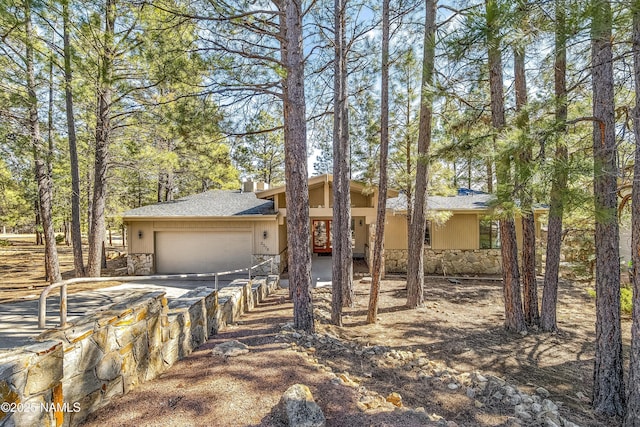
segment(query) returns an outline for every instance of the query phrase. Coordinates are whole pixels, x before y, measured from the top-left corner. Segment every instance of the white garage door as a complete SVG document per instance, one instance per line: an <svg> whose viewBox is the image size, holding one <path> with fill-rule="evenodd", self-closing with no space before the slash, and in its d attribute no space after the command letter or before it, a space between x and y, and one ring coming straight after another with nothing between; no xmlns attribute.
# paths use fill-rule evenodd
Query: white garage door
<svg viewBox="0 0 640 427"><path fill-rule="evenodd" d="M164 231L155 233L156 269L158 273L202 273L219 272L244 268L248 268L251 262L252 246L252 236L251 232L233 231L200 232L190 231Z"/></svg>

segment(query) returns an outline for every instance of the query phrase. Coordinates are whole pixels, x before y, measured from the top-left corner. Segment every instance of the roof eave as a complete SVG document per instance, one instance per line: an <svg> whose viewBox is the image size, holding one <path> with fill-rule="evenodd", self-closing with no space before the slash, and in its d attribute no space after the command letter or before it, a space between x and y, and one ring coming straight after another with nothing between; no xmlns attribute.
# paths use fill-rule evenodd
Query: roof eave
<svg viewBox="0 0 640 427"><path fill-rule="evenodd" d="M483 213L488 211L491 209L487 208L465 209L447 208L449 209L427 209L427 211L442 212L450 212L468 214L474 214ZM393 210L393 214L407 214L407 209L400 209L388 208L388 210Z"/></svg>
<svg viewBox="0 0 640 427"><path fill-rule="evenodd" d="M450 209L427 209L427 211L437 211L441 212L446 211L450 211L455 213L470 214L474 214L483 213L487 212L491 210L491 208L487 207L486 208L464 209L448 208ZM407 209L401 209L387 208L387 210L392 210L394 215L407 214ZM547 213L549 210L549 208L542 207L538 208L533 208L533 213Z"/></svg>
<svg viewBox="0 0 640 427"><path fill-rule="evenodd" d="M165 216L122 216L123 221L168 221L179 220L202 221L222 220L229 221L241 221L261 219L266 220L273 219L277 219L279 212L274 214L266 214L244 215L222 216L183 216L179 215Z"/></svg>
<svg viewBox="0 0 640 427"><path fill-rule="evenodd" d="M286 184L281 186L258 192L256 192L256 198L263 199L277 195L286 191ZM308 178L308 186L316 185L324 182L333 183L334 179L333 174L324 174ZM350 188L362 190L362 189L366 188L366 184L360 181L354 180L350 180ZM393 189L387 189L387 197L397 197L400 191Z"/></svg>

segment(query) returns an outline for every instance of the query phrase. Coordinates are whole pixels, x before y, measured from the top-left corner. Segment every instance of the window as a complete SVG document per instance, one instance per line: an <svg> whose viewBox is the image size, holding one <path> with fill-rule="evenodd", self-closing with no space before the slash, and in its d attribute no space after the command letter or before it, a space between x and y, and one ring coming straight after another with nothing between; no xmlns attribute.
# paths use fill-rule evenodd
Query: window
<svg viewBox="0 0 640 427"><path fill-rule="evenodd" d="M356 249L355 248L355 220L353 217L351 220L351 228L350 226L351 234L351 240L352 250Z"/></svg>
<svg viewBox="0 0 640 427"><path fill-rule="evenodd" d="M480 249L495 249L500 248L500 243L499 222L495 220L489 219L481 219L479 223L480 243Z"/></svg>
<svg viewBox="0 0 640 427"><path fill-rule="evenodd" d="M427 220L426 223L425 229L424 242L425 247L431 247L431 221Z"/></svg>

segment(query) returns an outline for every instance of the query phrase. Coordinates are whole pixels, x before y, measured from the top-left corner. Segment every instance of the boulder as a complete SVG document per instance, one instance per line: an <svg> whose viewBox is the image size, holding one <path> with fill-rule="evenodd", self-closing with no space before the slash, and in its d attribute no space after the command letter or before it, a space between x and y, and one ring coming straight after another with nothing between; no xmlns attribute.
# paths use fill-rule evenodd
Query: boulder
<svg viewBox="0 0 640 427"><path fill-rule="evenodd" d="M321 409L314 400L310 390L306 385L300 384L295 384L287 389L283 395L278 406L283 420L288 426L295 427L325 427L326 423L325 417Z"/></svg>
<svg viewBox="0 0 640 427"><path fill-rule="evenodd" d="M216 345L212 351L213 356L233 357L248 353L250 348L246 345L236 340L226 342Z"/></svg>

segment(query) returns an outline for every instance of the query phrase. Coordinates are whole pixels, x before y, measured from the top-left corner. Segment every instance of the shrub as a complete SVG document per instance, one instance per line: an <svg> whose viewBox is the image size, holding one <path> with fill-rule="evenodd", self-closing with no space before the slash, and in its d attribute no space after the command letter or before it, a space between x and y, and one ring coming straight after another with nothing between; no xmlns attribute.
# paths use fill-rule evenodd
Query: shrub
<svg viewBox="0 0 640 427"><path fill-rule="evenodd" d="M632 300L633 293L632 288L628 286L625 286L620 289L621 308L621 312L628 315L632 314L632 309L633 305ZM590 297L594 298L596 297L596 293L595 289L587 289L587 293Z"/></svg>
<svg viewBox="0 0 640 427"><path fill-rule="evenodd" d="M65 240L65 238L63 234L58 234L56 235L55 236L55 240L57 244L60 244L64 242Z"/></svg>
<svg viewBox="0 0 640 427"><path fill-rule="evenodd" d="M0 247L9 246L13 245L12 244L11 241L4 239L0 239Z"/></svg>
<svg viewBox="0 0 640 427"><path fill-rule="evenodd" d="M623 313L628 314L632 314L633 303L632 302L633 291L631 287L626 286L621 288L621 309Z"/></svg>

